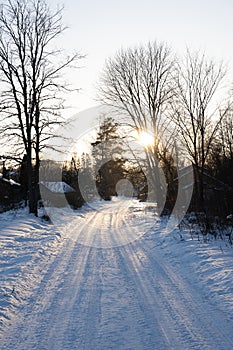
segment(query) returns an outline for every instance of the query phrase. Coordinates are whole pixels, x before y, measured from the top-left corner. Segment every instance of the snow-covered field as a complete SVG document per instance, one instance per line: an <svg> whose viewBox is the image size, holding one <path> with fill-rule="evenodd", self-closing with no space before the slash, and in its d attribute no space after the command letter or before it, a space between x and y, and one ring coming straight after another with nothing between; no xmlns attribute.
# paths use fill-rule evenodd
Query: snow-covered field
<svg viewBox="0 0 233 350"><path fill-rule="evenodd" d="M154 206L150 204L129 200L116 200L112 202L97 202L95 210L86 206L70 216L70 211L59 209L58 214L60 223L53 225L29 215L24 210L12 211L0 215L0 245L1 249L0 264L0 340L0 349L59 350L65 349L110 350L199 349L224 350L233 349L233 249L227 239L215 240L210 236L203 240L202 236L190 235L189 230L183 228L168 232L166 225L166 218L157 218Z"/></svg>

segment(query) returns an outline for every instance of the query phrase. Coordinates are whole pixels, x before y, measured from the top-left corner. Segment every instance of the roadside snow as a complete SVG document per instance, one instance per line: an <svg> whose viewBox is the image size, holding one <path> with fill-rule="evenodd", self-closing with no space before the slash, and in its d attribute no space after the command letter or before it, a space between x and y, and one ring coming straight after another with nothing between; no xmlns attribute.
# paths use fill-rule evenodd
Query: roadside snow
<svg viewBox="0 0 233 350"><path fill-rule="evenodd" d="M0 214L0 304L0 327L6 323L20 306L23 302L27 302L28 298L32 292L34 286L42 277L43 270L41 271L42 265L50 262L51 257L56 255L57 246L60 240L60 232L54 231L54 227L41 219L36 218L32 215L27 214L27 209L13 210Z"/></svg>
<svg viewBox="0 0 233 350"><path fill-rule="evenodd" d="M173 265L176 269L178 273L183 275L187 280L191 280L196 284L200 286L203 292L203 298L214 303L219 308L228 313L233 320L233 247L230 243L228 237L223 235L222 238L215 239L213 235L209 234L205 237L199 232L193 235L188 229L181 227L181 229L177 228L171 233L168 234L165 229L155 233L157 237L150 238L160 247L163 254Z"/></svg>

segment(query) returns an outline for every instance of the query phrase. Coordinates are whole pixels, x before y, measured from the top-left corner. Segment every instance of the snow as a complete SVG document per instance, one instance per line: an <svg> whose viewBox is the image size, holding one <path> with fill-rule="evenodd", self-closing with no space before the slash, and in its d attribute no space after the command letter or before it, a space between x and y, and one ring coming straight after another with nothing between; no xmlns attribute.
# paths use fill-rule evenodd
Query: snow
<svg viewBox="0 0 233 350"><path fill-rule="evenodd" d="M59 240L60 233L55 231L53 227L48 227L49 225L41 220L39 221L34 216L26 214L26 210L20 209L2 213L0 216L0 248L1 252L0 259L0 328L6 323L20 306L28 295L31 288L38 279L40 270L40 265L45 258L46 262L53 254Z"/></svg>
<svg viewBox="0 0 233 350"><path fill-rule="evenodd" d="M211 235L203 237L200 233L193 233L185 225L170 232L167 227L168 219L157 217L156 208L152 203L140 203L136 200L118 198L111 202L95 202L95 209L85 206L71 215L67 208L57 210L56 214L60 216L60 224L53 225L29 215L23 210L1 214L0 219L0 242L1 246L0 267L1 287L0 291L1 349L32 350L62 349L113 350L198 349L232 350L233 346L233 283L232 279L233 265L233 249L227 236L216 240Z"/></svg>
<svg viewBox="0 0 233 350"><path fill-rule="evenodd" d="M9 182L11 185L20 186L21 186L21 185L12 179L10 179Z"/></svg>
<svg viewBox="0 0 233 350"><path fill-rule="evenodd" d="M203 236L199 233L192 235L190 234L189 230L181 228L181 230L177 229L172 232L172 234L168 235L164 231L160 235L160 247L165 251L173 265L177 269L177 273L183 269L186 276L188 278L192 277L192 281L200 285L204 296L209 302L215 303L218 308L228 313L230 317L233 316L233 282L232 278L233 266L233 247L226 235L221 239L216 239L211 235Z"/></svg>
<svg viewBox="0 0 233 350"><path fill-rule="evenodd" d="M1 180L7 183L8 183L13 186L13 185L16 186L21 186L21 185L12 179L9 179L9 180L5 178L2 178L1 174L0 172L0 176Z"/></svg>
<svg viewBox="0 0 233 350"><path fill-rule="evenodd" d="M52 192L57 193L64 193L75 192L75 190L70 186L67 183L63 182L41 182L42 186L43 185Z"/></svg>

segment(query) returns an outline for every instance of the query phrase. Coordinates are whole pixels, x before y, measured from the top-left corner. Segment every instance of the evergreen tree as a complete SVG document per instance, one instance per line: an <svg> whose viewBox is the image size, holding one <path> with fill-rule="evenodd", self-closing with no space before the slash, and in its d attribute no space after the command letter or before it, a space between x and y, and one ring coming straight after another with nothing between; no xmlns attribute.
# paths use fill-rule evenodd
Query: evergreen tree
<svg viewBox="0 0 233 350"><path fill-rule="evenodd" d="M120 135L119 130L119 125L113 118L109 117L103 116L101 122L98 133L97 134L96 141L92 143L92 154L94 161L94 171L96 175L96 185L99 193L101 197L105 199L110 199L111 195L116 195L115 187L118 180L124 177L124 167L125 159L123 156L124 152L123 145L123 141Z"/></svg>

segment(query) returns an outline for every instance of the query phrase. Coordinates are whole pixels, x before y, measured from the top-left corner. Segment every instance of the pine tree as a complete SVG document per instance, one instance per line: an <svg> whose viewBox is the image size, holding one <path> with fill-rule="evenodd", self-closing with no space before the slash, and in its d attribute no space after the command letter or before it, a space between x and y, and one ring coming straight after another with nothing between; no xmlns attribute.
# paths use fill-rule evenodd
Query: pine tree
<svg viewBox="0 0 233 350"><path fill-rule="evenodd" d="M117 182L122 178L124 178L124 164L126 160L123 156L124 152L123 145L123 141L120 135L119 130L119 125L113 118L109 117L103 116L101 122L98 133L97 134L96 141L92 143L92 154L94 161L94 171L96 175L96 185L99 193L102 198L109 200L112 195L116 195L115 187Z"/></svg>

